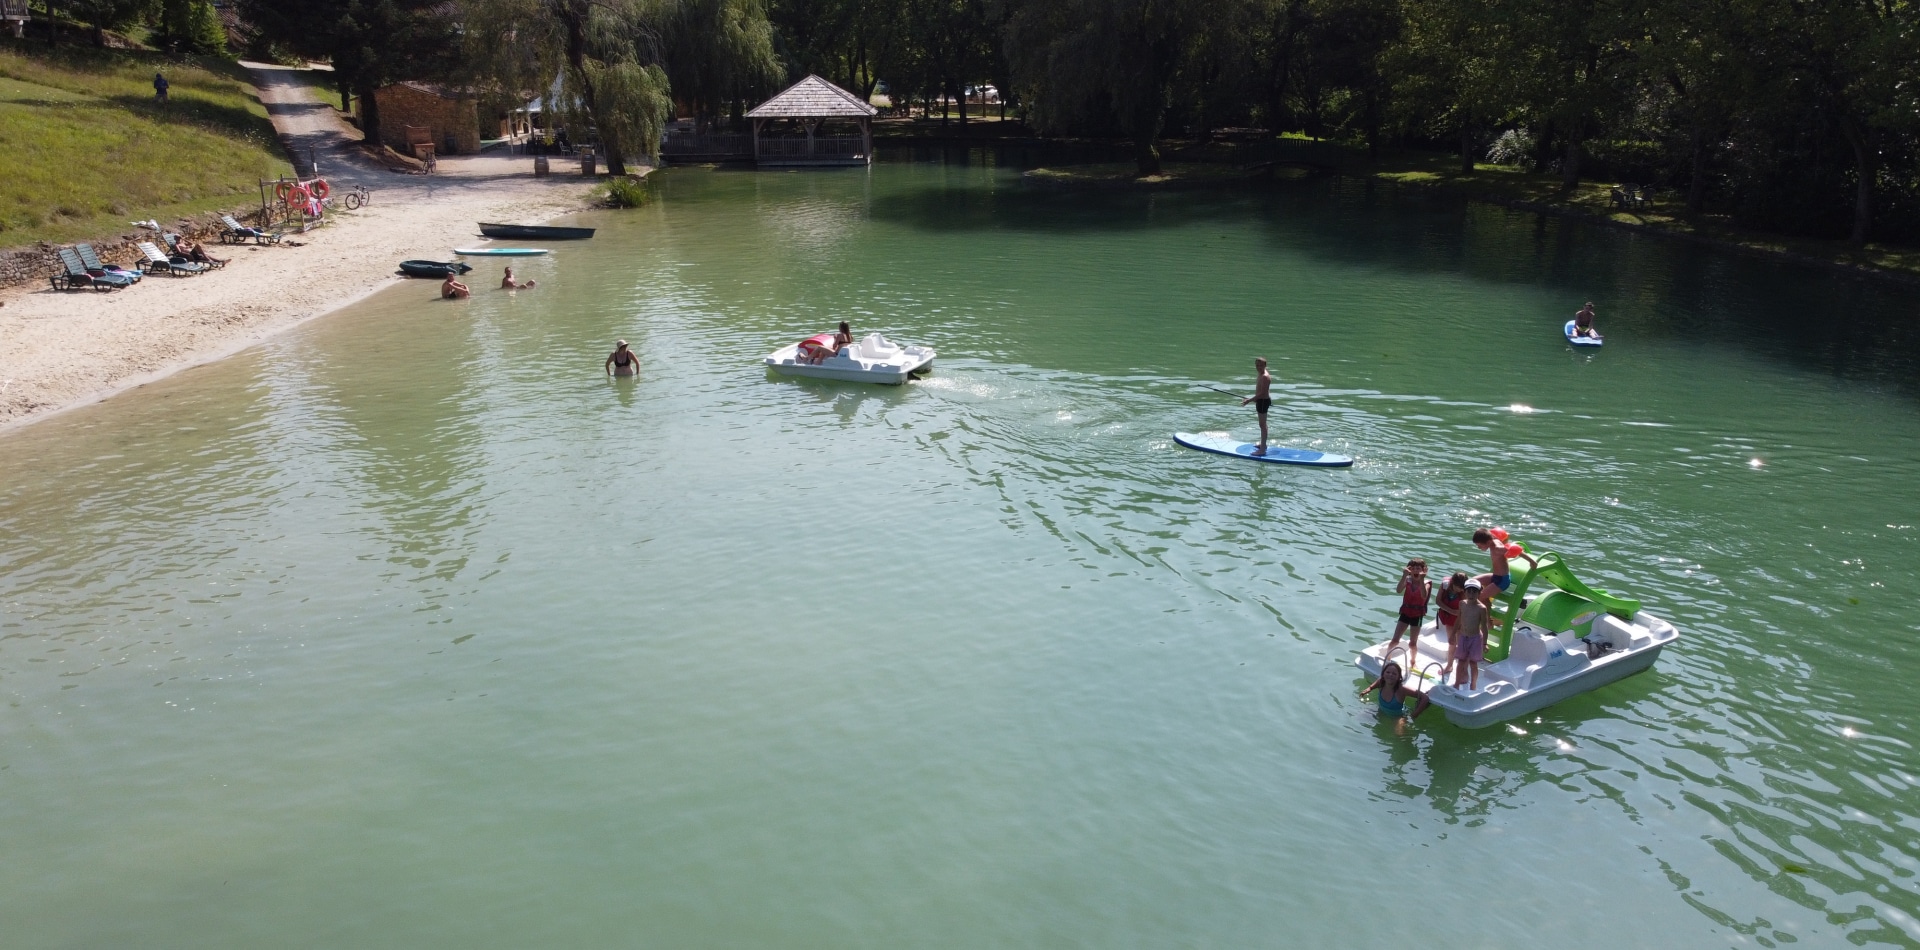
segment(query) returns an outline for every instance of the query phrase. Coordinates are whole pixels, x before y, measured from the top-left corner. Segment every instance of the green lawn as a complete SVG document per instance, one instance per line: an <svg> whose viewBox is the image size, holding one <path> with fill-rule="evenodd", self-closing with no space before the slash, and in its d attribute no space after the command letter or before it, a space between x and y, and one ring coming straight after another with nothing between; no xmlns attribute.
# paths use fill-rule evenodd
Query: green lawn
<svg viewBox="0 0 1920 950"><path fill-rule="evenodd" d="M266 114L239 66L218 60L192 65L165 62L158 54L43 46L11 41L0 45L0 152L8 156L0 182L0 246L69 241L118 233L135 219L162 219L239 206L258 194L256 181L287 169ZM158 68L169 78L171 103L163 109L153 102L151 78Z"/></svg>

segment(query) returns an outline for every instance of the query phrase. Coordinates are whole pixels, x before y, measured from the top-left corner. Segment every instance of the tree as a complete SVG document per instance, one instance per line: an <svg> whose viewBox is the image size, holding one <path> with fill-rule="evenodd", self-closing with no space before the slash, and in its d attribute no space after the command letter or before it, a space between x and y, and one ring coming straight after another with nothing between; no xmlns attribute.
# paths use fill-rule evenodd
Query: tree
<svg viewBox="0 0 1920 950"><path fill-rule="evenodd" d="M63 10L92 28L93 43L97 46L105 46L105 31L118 30L134 23L150 11L152 0L69 0L62 6ZM50 12L54 7L50 1L47 6Z"/></svg>
<svg viewBox="0 0 1920 950"><path fill-rule="evenodd" d="M1241 0L1037 0L1007 4L1006 47L1015 86L1028 108L1029 119L1043 132L1060 133L1114 127L1132 138L1139 175L1159 174L1161 158L1155 145L1164 125L1176 80L1189 65L1196 35L1206 24L1234 19L1222 15L1223 4Z"/></svg>
<svg viewBox="0 0 1920 950"><path fill-rule="evenodd" d="M1509 33L1495 5L1479 0L1407 0L1405 29L1386 57L1386 73L1396 77L1395 98L1404 123L1434 137L1457 136L1462 174L1473 173L1482 140L1476 137L1491 124L1507 119L1512 108L1509 80L1500 69Z"/></svg>
<svg viewBox="0 0 1920 950"><path fill-rule="evenodd" d="M646 0L468 0L462 5L467 24L466 47L478 75L519 96L548 89L558 76L558 115L570 126L593 133L605 155L610 173L624 174L626 158L657 155L660 134L672 112L669 80L663 67L665 19L670 10Z"/></svg>
<svg viewBox="0 0 1920 950"><path fill-rule="evenodd" d="M225 31L210 0L161 0L153 42L175 55L224 55L226 51Z"/></svg>
<svg viewBox="0 0 1920 950"><path fill-rule="evenodd" d="M343 99L349 95L359 98L363 132L371 135L380 127L375 90L398 80L447 79L455 71L459 23L449 16L442 0L304 0L295 4L277 0L240 0L242 15L264 39L310 59L331 61Z"/></svg>
<svg viewBox="0 0 1920 950"><path fill-rule="evenodd" d="M674 96L691 107L698 118L711 120L720 114L724 105L737 115L744 99L768 91L781 77L781 64L774 52L771 28L760 0L682 0L665 19L663 30L663 67Z"/></svg>

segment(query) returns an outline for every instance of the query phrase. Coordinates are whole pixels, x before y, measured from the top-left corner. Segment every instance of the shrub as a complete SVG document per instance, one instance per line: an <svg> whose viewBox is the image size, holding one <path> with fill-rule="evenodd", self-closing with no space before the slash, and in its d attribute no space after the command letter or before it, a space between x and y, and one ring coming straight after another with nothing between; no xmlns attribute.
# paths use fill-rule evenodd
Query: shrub
<svg viewBox="0 0 1920 950"><path fill-rule="evenodd" d="M1503 131L1488 149L1487 156L1488 162L1499 165L1523 165L1528 161L1536 145L1533 135L1525 127Z"/></svg>
<svg viewBox="0 0 1920 950"><path fill-rule="evenodd" d="M606 200L607 206L615 208L637 208L645 204L649 198L649 191L643 179L625 176L613 178L608 184Z"/></svg>

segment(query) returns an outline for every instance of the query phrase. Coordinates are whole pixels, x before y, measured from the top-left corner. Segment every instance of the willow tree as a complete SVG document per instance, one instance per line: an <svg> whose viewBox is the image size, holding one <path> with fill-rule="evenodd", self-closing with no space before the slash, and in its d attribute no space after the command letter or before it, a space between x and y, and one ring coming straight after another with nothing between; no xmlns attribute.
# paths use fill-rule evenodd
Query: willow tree
<svg viewBox="0 0 1920 950"><path fill-rule="evenodd" d="M714 119L729 105L736 114L744 100L769 91L782 77L782 66L774 52L771 26L762 0L680 0L662 23L664 66L676 98L702 119Z"/></svg>
<svg viewBox="0 0 1920 950"><path fill-rule="evenodd" d="M1156 146L1181 72L1194 68L1196 54L1205 47L1200 32L1244 19L1231 13L1246 0L1062 0L1024 3L1001 0L1007 13L1006 48L1016 90L1027 105L1032 124L1047 133L1096 132L1116 128L1133 139L1139 175L1158 174L1160 159Z"/></svg>
<svg viewBox="0 0 1920 950"><path fill-rule="evenodd" d="M542 95L558 87L549 104L568 126L582 131L591 126L604 153L610 173L624 174L626 159L657 156L661 131L673 113L669 82L662 60L662 27L677 6L669 0L462 0L467 51L478 82L492 84L517 95Z"/></svg>

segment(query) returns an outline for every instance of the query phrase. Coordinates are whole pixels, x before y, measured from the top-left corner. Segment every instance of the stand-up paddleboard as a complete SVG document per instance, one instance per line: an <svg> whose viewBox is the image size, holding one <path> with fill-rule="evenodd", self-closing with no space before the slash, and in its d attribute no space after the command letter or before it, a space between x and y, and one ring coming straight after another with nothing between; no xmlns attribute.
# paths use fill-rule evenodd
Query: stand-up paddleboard
<svg viewBox="0 0 1920 950"><path fill-rule="evenodd" d="M549 253L548 249L538 248L501 248L459 249L455 248L452 253L462 256L529 256L544 255Z"/></svg>
<svg viewBox="0 0 1920 950"><path fill-rule="evenodd" d="M1264 455L1252 455L1258 444L1242 442L1226 437L1180 432L1175 432L1174 438L1179 444L1200 451L1243 458L1255 461L1321 467L1348 467L1354 463L1351 457L1310 450L1282 447L1270 445Z"/></svg>
<svg viewBox="0 0 1920 950"><path fill-rule="evenodd" d="M1570 319L1564 326L1564 334L1568 342L1574 346L1599 347L1603 345L1603 339L1599 335L1587 336L1576 336L1576 323Z"/></svg>

